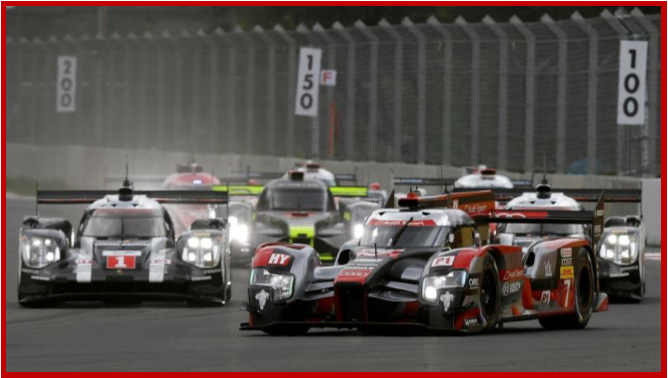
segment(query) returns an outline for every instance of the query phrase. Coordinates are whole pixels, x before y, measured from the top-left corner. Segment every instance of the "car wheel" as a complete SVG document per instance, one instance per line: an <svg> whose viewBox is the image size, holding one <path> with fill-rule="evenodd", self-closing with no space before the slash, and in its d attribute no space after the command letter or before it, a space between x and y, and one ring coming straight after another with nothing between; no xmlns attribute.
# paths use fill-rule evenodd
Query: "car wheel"
<svg viewBox="0 0 668 378"><path fill-rule="evenodd" d="M492 332L496 327L500 312L500 286L498 269L495 260L490 256L486 256L482 272L482 279L479 292L480 311L482 319L483 332Z"/></svg>
<svg viewBox="0 0 668 378"><path fill-rule="evenodd" d="M592 263L589 253L585 250L580 250L578 256L577 272L575 276L574 294L575 306L575 313L566 315L539 319L540 323L543 328L551 330L583 329L587 327L593 312L594 292L594 277Z"/></svg>

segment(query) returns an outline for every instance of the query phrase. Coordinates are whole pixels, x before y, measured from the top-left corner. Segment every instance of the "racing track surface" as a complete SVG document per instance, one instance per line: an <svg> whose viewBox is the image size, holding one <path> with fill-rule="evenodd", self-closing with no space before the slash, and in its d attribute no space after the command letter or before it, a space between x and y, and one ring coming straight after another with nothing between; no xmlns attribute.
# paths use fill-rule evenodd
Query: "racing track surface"
<svg viewBox="0 0 668 378"><path fill-rule="evenodd" d="M13 371L274 371L500 371L661 371L661 281L660 262L648 261L648 298L640 305L627 304L613 305L608 313L595 315L585 331L544 332L537 322L515 323L492 335L465 337L418 337L366 336L351 331L312 331L307 337L277 338L238 331L239 324L247 319L239 309L243 302L248 274L243 270L235 270L233 302L222 308L192 308L179 304L145 304L140 306L111 308L93 304L42 310L20 309L16 300L17 235L23 215L35 213L32 201L7 201L6 206L6 327L6 371ZM78 208L41 208L42 216L65 216L76 224L82 212Z"/></svg>

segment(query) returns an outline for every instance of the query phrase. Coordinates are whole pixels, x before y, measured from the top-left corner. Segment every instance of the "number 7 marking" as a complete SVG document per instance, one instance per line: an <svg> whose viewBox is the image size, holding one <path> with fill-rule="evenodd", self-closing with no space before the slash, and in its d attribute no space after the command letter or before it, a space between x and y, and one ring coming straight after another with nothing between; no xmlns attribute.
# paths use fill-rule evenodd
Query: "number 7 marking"
<svg viewBox="0 0 668 378"><path fill-rule="evenodd" d="M567 290L566 297L564 305L565 308L569 308L569 299L571 288L571 284L572 286L571 280L565 280L565 285L567 286Z"/></svg>

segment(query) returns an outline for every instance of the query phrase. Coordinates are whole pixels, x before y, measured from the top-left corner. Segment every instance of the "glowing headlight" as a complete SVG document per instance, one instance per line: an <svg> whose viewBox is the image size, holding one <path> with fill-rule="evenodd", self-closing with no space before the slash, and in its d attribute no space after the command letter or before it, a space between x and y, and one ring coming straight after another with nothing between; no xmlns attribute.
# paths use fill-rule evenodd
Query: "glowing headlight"
<svg viewBox="0 0 668 378"><path fill-rule="evenodd" d="M196 237L192 237L186 242L187 247L184 248L181 255L182 260L186 262L194 265L200 268L214 268L219 264L221 256L220 251L220 246L215 243L214 239L207 237L200 238Z"/></svg>
<svg viewBox="0 0 668 378"><path fill-rule="evenodd" d="M61 259L61 251L55 240L34 237L23 239L21 245L22 259L25 265L31 268L35 268L39 269L48 265Z"/></svg>
<svg viewBox="0 0 668 378"><path fill-rule="evenodd" d="M638 239L636 234L611 234L605 238L603 242L600 244L599 255L602 259L621 265L631 265L637 262L639 251L637 239Z"/></svg>
<svg viewBox="0 0 668 378"><path fill-rule="evenodd" d="M356 224L354 227L354 237L355 239L359 239L363 237L364 231L364 225L362 224Z"/></svg>
<svg viewBox="0 0 668 378"><path fill-rule="evenodd" d="M273 274L265 269L254 269L251 273L249 286L254 287L264 287L271 288L273 301L282 301L290 299L292 297L294 288L294 281L295 279L293 275Z"/></svg>
<svg viewBox="0 0 668 378"><path fill-rule="evenodd" d="M243 244L247 243L249 238L249 230L247 225L243 224L239 224L237 220L236 224L232 224L230 221L231 228L230 229L230 237L231 241L236 241Z"/></svg>
<svg viewBox="0 0 668 378"><path fill-rule="evenodd" d="M466 285L467 272L462 270L456 270L451 272L446 276L434 276L426 277L423 281L422 296L424 300L430 303L435 303L438 298L438 291L445 289L459 289L465 287Z"/></svg>

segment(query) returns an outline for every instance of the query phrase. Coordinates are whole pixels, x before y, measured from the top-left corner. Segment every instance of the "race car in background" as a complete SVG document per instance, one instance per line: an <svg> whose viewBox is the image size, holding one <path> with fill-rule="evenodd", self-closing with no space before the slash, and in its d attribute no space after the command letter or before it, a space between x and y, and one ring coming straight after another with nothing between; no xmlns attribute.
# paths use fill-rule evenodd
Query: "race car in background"
<svg viewBox="0 0 668 378"><path fill-rule="evenodd" d="M608 293L612 299L625 299L639 302L643 299L645 292L645 252L646 238L641 216L632 215L621 217L612 217L605 221L602 239L595 245L599 260L599 276L601 291ZM517 190L493 189L495 200L507 203L505 207L510 217L515 209L519 211L515 216L520 218L522 210L556 210L581 211L586 203L596 203L601 197L606 204L613 203L639 204L643 195L639 189L552 189L545 177L534 193ZM492 239L499 244L520 246L526 251L535 243L543 240L564 237L587 239L590 232L581 224L569 224L502 223L496 224L496 231L492 235Z"/></svg>
<svg viewBox="0 0 668 378"><path fill-rule="evenodd" d="M42 191L37 193L37 203L49 205L89 204L75 233L69 220L27 217L20 232L18 299L21 306L27 307L59 304L68 301L113 301L174 300L221 305L231 300L231 278L228 229L225 220L208 218L194 221L189 231L176 238L173 221L164 205L225 205L228 200L227 194L208 191L134 191L128 183L117 192L107 191L66 191L58 192Z"/></svg>
<svg viewBox="0 0 668 378"><path fill-rule="evenodd" d="M305 178L304 172L294 171L289 174L288 179L280 179L270 182L264 189L257 202L253 215L254 219L249 243L253 252L257 246L270 242L282 242L306 244L315 248L319 251L321 261L332 262L340 246L351 238L350 229L344 225L335 201L335 197L350 197L359 198L367 196L368 191L367 187L329 187L320 180ZM348 211L354 211L351 207Z"/></svg>
<svg viewBox="0 0 668 378"><path fill-rule="evenodd" d="M480 167L467 169L468 174L455 181L454 186L456 192L459 189L473 190L494 189L498 188L509 189L524 187L522 188L531 188L532 184L532 180L512 180L507 177L497 174L497 170L492 168L488 168L485 166L478 166Z"/></svg>
<svg viewBox="0 0 668 378"><path fill-rule="evenodd" d="M545 329L581 329L586 327L593 313L608 310L608 297L598 290L597 256L593 248L601 233L592 234L593 245L582 239L564 238L535 243L525 255L519 246L484 245L477 230L481 222L496 222L505 214L494 211L494 199L491 192L453 194L419 198L415 193L399 200L400 209L378 209L366 222L363 236L358 242L345 244L338 254L335 267L322 267L317 250L308 245L274 243L260 246L253 261L248 292L249 323L242 324L241 329L262 331L271 335L302 334L313 328L326 328L370 330L387 326L413 327L435 331L473 333L493 331L499 324L537 319ZM524 222L556 223L603 224L602 212L526 211ZM562 266L563 256L570 256L571 264ZM601 230L592 225L589 230Z"/></svg>

